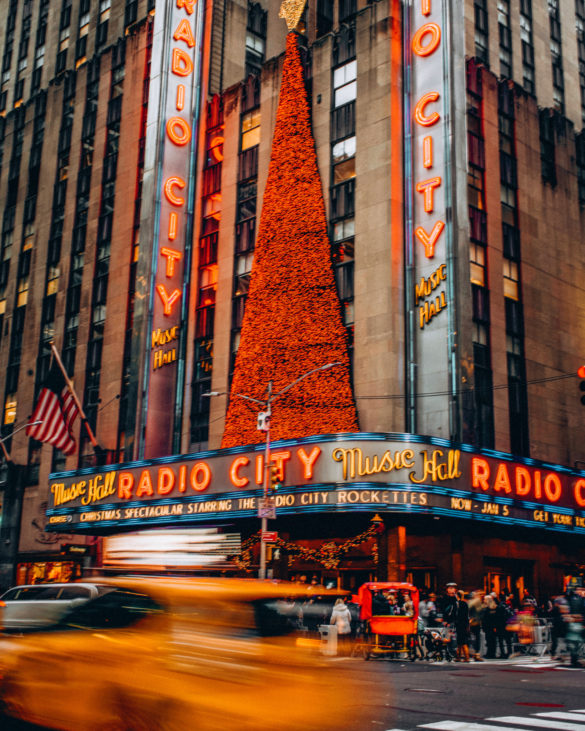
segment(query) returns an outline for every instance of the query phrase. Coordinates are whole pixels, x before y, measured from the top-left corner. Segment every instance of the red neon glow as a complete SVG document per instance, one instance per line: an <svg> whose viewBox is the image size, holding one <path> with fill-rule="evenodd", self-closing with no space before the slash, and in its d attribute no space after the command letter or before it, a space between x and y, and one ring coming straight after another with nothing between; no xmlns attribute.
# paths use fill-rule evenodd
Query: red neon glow
<svg viewBox="0 0 585 731"><path fill-rule="evenodd" d="M160 252L162 256L166 257L167 261L166 266L166 276L170 278L174 275L175 263L176 261L180 261L182 257L182 253L173 249L166 247L161 247Z"/></svg>
<svg viewBox="0 0 585 731"><path fill-rule="evenodd" d="M177 0L177 5L175 6L179 9L184 8L190 16L194 11L194 7L196 3L196 0Z"/></svg>
<svg viewBox="0 0 585 731"><path fill-rule="evenodd" d="M426 16L430 15L431 11L431 0L422 0L421 7L421 11L424 16Z"/></svg>
<svg viewBox="0 0 585 731"><path fill-rule="evenodd" d="M423 95L415 105L414 114L415 121L420 125L426 127L432 126L440 120L440 116L438 112L433 112L428 116L425 115L425 109L427 104L437 101L440 97L439 93L434 90Z"/></svg>
<svg viewBox="0 0 585 731"><path fill-rule="evenodd" d="M574 494L576 503L581 507L585 507L585 479L580 479L576 481L574 488Z"/></svg>
<svg viewBox="0 0 585 731"><path fill-rule="evenodd" d="M185 188L186 182L178 177L168 177L164 184L164 193L166 198L172 205L181 206L185 204L185 199L176 195L175 194L173 188L177 187L181 189Z"/></svg>
<svg viewBox="0 0 585 731"><path fill-rule="evenodd" d="M421 225L415 229L415 235L423 245L425 249L425 256L428 258L433 258L435 253L435 246L441 234L445 227L444 221L437 221L429 235Z"/></svg>
<svg viewBox="0 0 585 731"><path fill-rule="evenodd" d="M175 482L175 475L172 469L166 467L162 467L158 469L157 493L161 495L169 494L173 490Z"/></svg>
<svg viewBox="0 0 585 731"><path fill-rule="evenodd" d="M432 212L434 208L434 198L433 193L435 188L440 186L442 181L440 176L438 176L433 178L417 183L416 187L416 191L424 194L424 210L428 213Z"/></svg>
<svg viewBox="0 0 585 731"><path fill-rule="evenodd" d="M505 463L500 463L497 471L493 487L495 492L503 491L506 493L512 492L512 488L510 482L509 473L508 475L507 467Z"/></svg>
<svg viewBox="0 0 585 731"><path fill-rule="evenodd" d="M431 55L439 46L441 38L441 28L435 23L426 23L417 30L413 37L412 44L413 52L420 57L425 57ZM423 45L423 39L429 34L430 39L427 45Z"/></svg>
<svg viewBox="0 0 585 731"><path fill-rule="evenodd" d="M423 165L426 169L433 167L433 138L430 136L425 136L423 140Z"/></svg>
<svg viewBox="0 0 585 731"><path fill-rule="evenodd" d="M222 162L224 158L223 151L224 136L217 136L212 139L210 143L211 147L211 153L216 161L217 162Z"/></svg>
<svg viewBox="0 0 585 731"><path fill-rule="evenodd" d="M172 241L176 239L177 235L178 223L178 216L176 212L171 212L169 216L168 239Z"/></svg>
<svg viewBox="0 0 585 731"><path fill-rule="evenodd" d="M170 294L168 294L164 285L160 284L156 285L156 289L163 303L164 313L165 316L170 316L172 313L172 308L176 301L180 298L181 294L180 290L176 289Z"/></svg>
<svg viewBox="0 0 585 731"><path fill-rule="evenodd" d="M520 467L516 467L515 482L515 488L516 494L521 496L529 494L531 487L531 480L529 471L527 469Z"/></svg>
<svg viewBox="0 0 585 731"><path fill-rule="evenodd" d="M209 466L204 462L198 462L193 467L190 477L190 483L193 490L197 492L201 492L207 489L211 481L211 471Z"/></svg>
<svg viewBox="0 0 585 731"><path fill-rule="evenodd" d="M118 476L118 499L130 499L132 495L132 490L134 483L134 478L132 472L125 472L121 471Z"/></svg>
<svg viewBox="0 0 585 731"><path fill-rule="evenodd" d="M554 473L550 473L545 477L544 484L544 491L548 500L552 502L557 502L560 498L562 494L562 485L559 477Z"/></svg>
<svg viewBox="0 0 585 731"><path fill-rule="evenodd" d="M315 446L308 456L303 448L300 448L297 453L300 460L301 460L303 467L303 475L304 479L308 480L312 479L313 473L313 468L317 460L321 453L321 449L319 447Z"/></svg>
<svg viewBox="0 0 585 731"><path fill-rule="evenodd" d="M173 48L171 69L172 73L184 77L189 76L193 71L193 61L187 52L179 48Z"/></svg>
<svg viewBox="0 0 585 731"><path fill-rule="evenodd" d="M195 45L195 40L192 31L190 23L188 19L182 19L176 29L173 35L174 40L179 41L183 41L187 44L189 48L193 48Z"/></svg>
<svg viewBox="0 0 585 731"><path fill-rule="evenodd" d="M177 88L176 108L178 111L182 111L184 107L185 101L185 85L179 84Z"/></svg>
<svg viewBox="0 0 585 731"><path fill-rule="evenodd" d="M183 146L189 143L191 139L191 129L188 123L180 117L175 116L170 118L167 122L166 127L166 131L169 138L176 146Z"/></svg>
<svg viewBox="0 0 585 731"><path fill-rule="evenodd" d="M237 457L232 463L229 473L230 479L232 483L235 487L242 488L249 484L249 479L238 474L240 467L244 467L248 465L250 460L246 457Z"/></svg>
<svg viewBox="0 0 585 731"><path fill-rule="evenodd" d="M471 466L472 474L472 487L475 488L479 487L485 491L489 490L489 483L488 483L490 472L489 463L485 460L477 457L473 457Z"/></svg>
<svg viewBox="0 0 585 731"><path fill-rule="evenodd" d="M239 393L259 399L265 398L268 381L273 380L273 391L277 392L308 372L329 363L341 363L331 369L315 372L298 383L272 405L271 435L274 439L303 437L317 433L353 432L359 428L350 382L346 337L332 270L324 203L296 34L289 32L269 169L255 249L255 256L231 390L222 447L263 442L264 435L256 429L257 406L235 395Z"/></svg>
<svg viewBox="0 0 585 731"><path fill-rule="evenodd" d="M148 469L143 470L139 479L136 491L136 497L140 497L144 495L150 496L154 495L154 489L153 487L150 473Z"/></svg>

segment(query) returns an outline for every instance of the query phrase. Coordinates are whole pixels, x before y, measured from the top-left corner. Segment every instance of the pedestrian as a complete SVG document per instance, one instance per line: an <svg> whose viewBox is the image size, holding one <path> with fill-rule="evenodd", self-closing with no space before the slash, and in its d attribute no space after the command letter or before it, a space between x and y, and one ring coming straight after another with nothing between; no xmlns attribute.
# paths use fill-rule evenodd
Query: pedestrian
<svg viewBox="0 0 585 731"><path fill-rule="evenodd" d="M330 620L330 625L336 626L337 630L338 646L338 654L344 655L348 653L348 646L351 635L351 614L349 609L342 598L338 598L335 603Z"/></svg>
<svg viewBox="0 0 585 731"><path fill-rule="evenodd" d="M457 653L456 660L460 662L470 662L469 648L470 625L468 604L465 600L465 596L463 591L459 590L457 593L457 614L455 620L455 625L457 645Z"/></svg>
<svg viewBox="0 0 585 731"><path fill-rule="evenodd" d="M482 616L482 628L484 632L486 643L486 653L484 657L488 659L495 659L497 637L496 630L496 607L495 596L492 594L487 594L484 598L484 608Z"/></svg>
<svg viewBox="0 0 585 731"><path fill-rule="evenodd" d="M458 611L457 584L454 582L450 582L446 585L447 595L443 603L442 620L447 631L448 641L445 646L449 654L455 654L456 650L454 648L456 637L456 623Z"/></svg>
<svg viewBox="0 0 585 731"><path fill-rule="evenodd" d="M566 592L566 597L568 608L568 612L565 616L567 624L565 642L570 653L571 663L571 667L581 667L581 663L578 659L581 645L584 637L585 609L585 597L582 589L575 589L569 585Z"/></svg>
<svg viewBox="0 0 585 731"><path fill-rule="evenodd" d="M495 622L496 636L499 649L500 657L506 659L512 654L512 641L511 634L508 630L508 623L511 617L511 614L505 601L499 600L495 600L497 603L495 611Z"/></svg>
<svg viewBox="0 0 585 731"><path fill-rule="evenodd" d="M478 662L483 660L481 656L481 628L484 605L482 592L478 591L473 591L468 602L470 625L471 644L473 651L473 659Z"/></svg>
<svg viewBox="0 0 585 731"><path fill-rule="evenodd" d="M551 621L551 647L550 654L553 659L557 659L557 652L559 640L565 638L566 632L566 625L564 617L568 612L568 604L565 596L559 596L554 599L550 617Z"/></svg>

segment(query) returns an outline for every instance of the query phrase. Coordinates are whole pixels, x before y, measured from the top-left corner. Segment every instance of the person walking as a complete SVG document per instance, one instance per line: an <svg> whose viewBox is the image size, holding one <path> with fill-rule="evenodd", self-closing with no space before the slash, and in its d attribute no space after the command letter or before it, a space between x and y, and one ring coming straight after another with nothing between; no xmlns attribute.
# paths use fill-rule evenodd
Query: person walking
<svg viewBox="0 0 585 731"><path fill-rule="evenodd" d="M425 627L437 627L437 615L436 596L434 593L430 593L427 598L420 603L419 610L419 615L424 623Z"/></svg>
<svg viewBox="0 0 585 731"><path fill-rule="evenodd" d="M486 641L486 653L484 657L487 659L495 659L497 637L496 630L496 602L494 594L489 594L484 597L484 604L485 606L482 617L482 627Z"/></svg>
<svg viewBox="0 0 585 731"><path fill-rule="evenodd" d="M478 662L484 661L481 655L481 630L482 618L485 606L484 605L482 593L479 591L474 591L471 595L468 605L469 612L470 626L471 643L473 651L473 659Z"/></svg>
<svg viewBox="0 0 585 731"><path fill-rule="evenodd" d="M458 611L457 584L454 582L450 582L446 585L447 591L447 595L443 603L442 620L448 634L448 641L444 647L449 654L454 655L456 651L454 645L456 645L456 623Z"/></svg>
<svg viewBox="0 0 585 731"><path fill-rule="evenodd" d="M457 645L457 653L456 660L460 662L470 662L469 649L470 624L468 603L465 600L464 591L459 590L457 593L457 613L455 621L455 625Z"/></svg>
<svg viewBox="0 0 585 731"><path fill-rule="evenodd" d="M348 653L348 646L351 635L351 614L349 609L342 598L338 598L335 603L330 620L330 625L336 626L337 630L338 646L338 654L344 655Z"/></svg>
<svg viewBox="0 0 585 731"><path fill-rule="evenodd" d="M511 617L504 597L499 600L496 599L497 604L495 612L495 629L497 641L499 648L500 657L506 659L512 654L512 641L511 634L508 630L508 623Z"/></svg>

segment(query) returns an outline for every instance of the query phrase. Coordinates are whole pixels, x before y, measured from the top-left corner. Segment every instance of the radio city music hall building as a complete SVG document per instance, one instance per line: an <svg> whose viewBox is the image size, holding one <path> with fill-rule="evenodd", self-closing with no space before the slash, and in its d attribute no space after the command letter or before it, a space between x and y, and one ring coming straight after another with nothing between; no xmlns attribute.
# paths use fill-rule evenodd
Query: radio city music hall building
<svg viewBox="0 0 585 731"><path fill-rule="evenodd" d="M258 510L265 476L265 433L255 428L270 381L276 396L272 404L270 457L278 480L268 566L274 576L312 575L350 589L373 577L407 578L434 590L453 579L466 588L496 587L552 593L585 564L585 453L582 447L584 410L576 370L585 362L582 229L585 200L585 67L584 8L581 0L540 3L484 0L270 1L111 0L3 2L0 202L2 209L0 371L3 375L2 436L17 467L3 470L2 580L46 580L50 569L77 576L85 553L99 564L104 536L157 527L210 526L241 535L240 571L258 570ZM50 342L54 340L106 457L97 459L83 428L76 423L79 451L70 458L15 431L30 415L50 363Z"/></svg>

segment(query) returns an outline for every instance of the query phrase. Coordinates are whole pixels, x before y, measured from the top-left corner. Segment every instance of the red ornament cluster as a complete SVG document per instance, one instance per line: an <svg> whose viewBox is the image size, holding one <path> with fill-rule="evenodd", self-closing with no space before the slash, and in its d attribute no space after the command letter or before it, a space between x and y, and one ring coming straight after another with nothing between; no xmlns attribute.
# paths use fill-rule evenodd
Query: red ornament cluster
<svg viewBox="0 0 585 731"><path fill-rule="evenodd" d="M272 404L271 439L300 438L308 435L358 431L358 420L351 386L346 336L332 268L325 208L296 33L289 33L267 183L265 190L249 290L234 373L222 447L228 447L263 442L264 434L256 429L257 405L235 395L240 394L265 400L269 381L273 381L273 392L278 392L309 371L333 362L341 364L330 369L314 373L297 384Z"/></svg>

